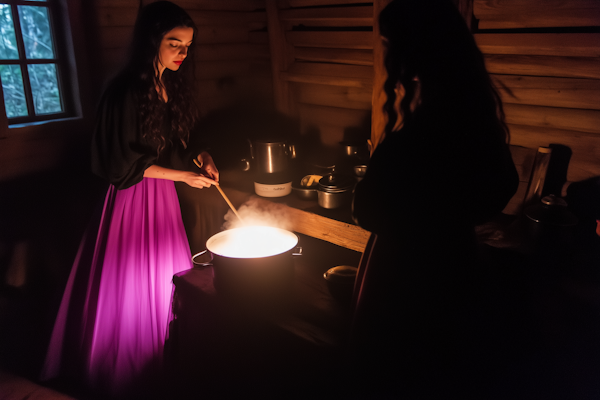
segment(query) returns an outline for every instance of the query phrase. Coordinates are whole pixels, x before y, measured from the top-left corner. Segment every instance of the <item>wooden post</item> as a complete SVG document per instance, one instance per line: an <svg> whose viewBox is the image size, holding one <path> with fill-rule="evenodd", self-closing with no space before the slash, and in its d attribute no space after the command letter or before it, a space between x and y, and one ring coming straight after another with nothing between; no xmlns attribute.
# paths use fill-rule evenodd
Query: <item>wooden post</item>
<svg viewBox="0 0 600 400"><path fill-rule="evenodd" d="M267 20L271 61L273 85L274 97L276 108L280 111L288 115L293 115L293 109L290 91L290 84L287 80L283 79L282 73L285 73L293 61L293 48L287 43L285 35L285 28L279 17L278 0L266 0Z"/></svg>
<svg viewBox="0 0 600 400"><path fill-rule="evenodd" d="M372 154L376 147L384 138L384 131L387 119L383 111L383 106L386 100L386 96L383 89L387 76L384 64L384 49L379 30L378 19L379 14L391 0L374 0L373 5L373 54L374 70L373 83L372 106L372 120L370 150Z"/></svg>

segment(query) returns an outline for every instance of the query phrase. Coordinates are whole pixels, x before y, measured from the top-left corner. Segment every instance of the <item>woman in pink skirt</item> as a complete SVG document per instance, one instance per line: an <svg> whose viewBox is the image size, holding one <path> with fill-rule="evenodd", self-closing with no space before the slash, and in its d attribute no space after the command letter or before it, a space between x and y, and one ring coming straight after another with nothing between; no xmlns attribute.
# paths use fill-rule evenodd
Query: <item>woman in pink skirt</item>
<svg viewBox="0 0 600 400"><path fill-rule="evenodd" d="M163 349L166 338L173 274L191 268L190 250L182 221L174 181L180 181L199 189L218 184L219 174L210 155L201 149L190 145L190 132L196 122L198 115L191 86L185 78L190 53L196 29L192 20L184 10L168 1L152 3L141 10L135 25L129 61L124 69L108 86L100 102L92 147L92 170L110 183L102 214L85 235L68 281L55 325L41 379L61 377L74 378L109 395L128 397L135 386L160 373ZM203 166L201 173L192 172L194 158Z"/></svg>

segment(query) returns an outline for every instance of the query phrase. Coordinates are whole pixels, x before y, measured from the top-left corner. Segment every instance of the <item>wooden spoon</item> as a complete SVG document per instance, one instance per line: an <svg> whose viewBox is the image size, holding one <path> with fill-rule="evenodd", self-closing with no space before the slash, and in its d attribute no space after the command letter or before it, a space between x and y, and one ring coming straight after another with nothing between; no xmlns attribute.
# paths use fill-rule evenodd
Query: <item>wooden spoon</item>
<svg viewBox="0 0 600 400"><path fill-rule="evenodd" d="M218 184L214 185L218 190L231 209L234 213L239 219L242 223L244 222L233 205L223 191ZM196 166L201 169L202 167L195 158L193 160Z"/></svg>

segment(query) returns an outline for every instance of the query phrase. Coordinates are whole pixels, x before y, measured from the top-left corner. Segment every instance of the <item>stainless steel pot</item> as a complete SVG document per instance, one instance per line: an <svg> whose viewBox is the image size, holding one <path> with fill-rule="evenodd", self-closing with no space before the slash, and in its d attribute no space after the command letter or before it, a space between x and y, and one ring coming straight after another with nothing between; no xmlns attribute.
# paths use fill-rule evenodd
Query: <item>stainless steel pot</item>
<svg viewBox="0 0 600 400"><path fill-rule="evenodd" d="M250 148L250 153L253 166L250 166L250 161L246 160L241 160L246 163L244 170L252 169L261 174L270 174L284 172L288 170L290 159L296 158L296 146L283 141L261 140L256 140L252 141L248 140Z"/></svg>
<svg viewBox="0 0 600 400"><path fill-rule="evenodd" d="M349 204L352 198L352 191L356 182L355 178L340 174L329 174L319 180L318 191L318 204L322 207L328 209L335 209Z"/></svg>
<svg viewBox="0 0 600 400"><path fill-rule="evenodd" d="M293 233L279 228L269 227L252 226L232 229L218 233L207 240L206 250L193 256L194 264L206 266L213 265L214 283L218 291L222 293L254 302L271 299L284 295L288 290L293 278L293 257L301 254L302 250L298 245L298 237ZM209 251L213 260L209 263L199 263L194 259Z"/></svg>

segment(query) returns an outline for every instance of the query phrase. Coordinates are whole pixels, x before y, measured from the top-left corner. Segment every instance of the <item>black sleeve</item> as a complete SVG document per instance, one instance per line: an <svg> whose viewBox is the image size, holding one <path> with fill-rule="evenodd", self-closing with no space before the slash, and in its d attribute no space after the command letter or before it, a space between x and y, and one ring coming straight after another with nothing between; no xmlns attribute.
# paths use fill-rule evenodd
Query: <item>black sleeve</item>
<svg viewBox="0 0 600 400"><path fill-rule="evenodd" d="M419 171L427 160L421 159L422 151L396 134L385 139L376 149L370 160L365 176L355 187L353 205L353 216L356 223L363 228L371 232L380 233L393 231L400 225L413 224L415 215L420 213L418 208L425 205L419 202L419 199L427 199L431 195L425 192L427 187L426 177Z"/></svg>
<svg viewBox="0 0 600 400"><path fill-rule="evenodd" d="M124 189L132 186L141 181L145 170L154 163L157 157L155 149L143 143L138 126L138 113L134 94L131 90L121 85L112 84L104 94L99 105L96 124L92 140L92 169L94 173L108 181L118 189Z"/></svg>
<svg viewBox="0 0 600 400"><path fill-rule="evenodd" d="M518 175L507 145L499 140L456 140L457 134L449 133L447 142L441 143L439 134L431 135L425 130L411 131L403 130L383 140L374 152L365 175L355 188L353 208L355 222L365 229L377 233L396 231L399 226L420 226L454 218L464 224L478 224L501 212L516 191L518 184Z"/></svg>

